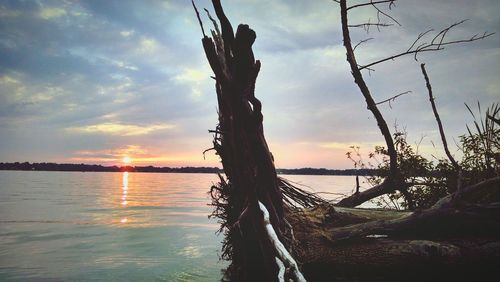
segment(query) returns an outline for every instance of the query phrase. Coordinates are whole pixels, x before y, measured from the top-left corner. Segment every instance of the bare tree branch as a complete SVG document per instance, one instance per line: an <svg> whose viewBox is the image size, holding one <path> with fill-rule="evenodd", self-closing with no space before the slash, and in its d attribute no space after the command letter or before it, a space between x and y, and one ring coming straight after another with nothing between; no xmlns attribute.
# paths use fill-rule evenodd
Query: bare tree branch
<svg viewBox="0 0 500 282"><path fill-rule="evenodd" d="M394 18L388 14L379 9L376 5L372 5L377 11L377 16L379 23L380 21L380 16L381 14L388 18L400 26L402 25ZM391 3L390 5L389 3L389 9L391 9L391 5L395 1L391 1Z"/></svg>
<svg viewBox="0 0 500 282"><path fill-rule="evenodd" d="M218 26L217 22L211 15L209 11L205 8L204 9L207 14L207 15L212 22L213 24L217 35L220 36L221 34L221 33Z"/></svg>
<svg viewBox="0 0 500 282"><path fill-rule="evenodd" d="M276 253L279 258L290 270L293 276L293 280L299 282L307 282L303 275L300 271L298 266L295 260L283 244L279 239L273 226L271 223L269 213L266 207L261 201L258 202L259 208L263 216L263 224L269 240L274 248Z"/></svg>
<svg viewBox="0 0 500 282"><path fill-rule="evenodd" d="M381 23L381 15L384 16L389 19L393 22L400 26L402 25L396 20L396 19L380 9L377 5L380 4L386 3L390 4L388 5L389 11L395 4L396 0L384 0L376 1L370 0L370 2L363 3L352 5L354 6L347 7L347 11L351 10L351 9L369 6L373 7L377 12L377 23L375 24L363 24L350 26L351 27L364 27L367 32L369 31L369 27L371 25L377 26L377 28L380 32L380 27L384 27L391 26L393 24ZM342 2L334 0L334 2L336 2L340 4ZM369 26L367 27L365 25Z"/></svg>
<svg viewBox="0 0 500 282"><path fill-rule="evenodd" d="M400 93L396 95L385 100L381 101L375 104L378 105L382 104L388 102L389 102L390 107L392 108L390 104L390 102L395 101L395 99L401 96L412 93L412 91L405 91L407 92Z"/></svg>
<svg viewBox="0 0 500 282"><path fill-rule="evenodd" d="M390 170L396 174L397 168L397 161L396 152L390 131L385 120L376 105L375 101L374 101L358 67L351 42L348 24L346 0L340 0L341 10L341 16L344 45L347 52L347 59L351 67L351 71L357 85L365 98L368 108L374 115L377 121L379 127L387 145L390 158Z"/></svg>
<svg viewBox="0 0 500 282"><path fill-rule="evenodd" d="M362 40L356 44L353 48L353 51L355 51L358 46L369 41L373 39L374 38L369 38Z"/></svg>
<svg viewBox="0 0 500 282"><path fill-rule="evenodd" d="M192 4L194 9L202 31L203 36L206 37L206 36L203 25L202 21L201 21L199 13L196 6L194 2L194 0L192 0Z"/></svg>
<svg viewBox="0 0 500 282"><path fill-rule="evenodd" d="M348 11L352 9L361 7L366 6L373 6L379 4L385 3L389 3L389 8L393 5L396 0L384 0L380 1L371 1L368 3L357 4L349 7L348 6L347 11ZM336 1L334 2L338 2L338 3L340 2Z"/></svg>
<svg viewBox="0 0 500 282"><path fill-rule="evenodd" d="M420 42L420 40L433 30L431 29L419 34L417 38L410 46L407 50L398 54L385 58L376 61L359 67L360 70L367 69L373 66L386 61L393 60L399 57L407 55L412 54L414 55L414 59L417 60L417 55L422 52L436 51L443 50L446 46L455 44L460 43L464 43L471 42L484 39L496 33L488 33L486 32L481 35L476 34L468 38L464 39L453 40L447 41L446 37L449 31L453 28L465 22L467 20L463 20L449 26L446 28L440 31L433 37L429 43L425 42Z"/></svg>
<svg viewBox="0 0 500 282"><path fill-rule="evenodd" d="M460 169L460 167L449 151L442 123L439 116L434 100L436 99L433 97L432 88L425 68L425 64L421 63L421 70L423 75L426 82L426 86L428 90L429 98L435 118L438 125L439 130L441 138L445 152L453 166L458 172Z"/></svg>
<svg viewBox="0 0 500 282"><path fill-rule="evenodd" d="M411 50L419 40L423 37L428 33L434 31L434 29L430 29L426 31L419 34L416 39L412 44L407 50L407 52L411 51Z"/></svg>
<svg viewBox="0 0 500 282"><path fill-rule="evenodd" d="M364 23L362 24L355 24L347 26L349 27L361 27L365 29L367 32L369 29L369 27L373 26L380 27L384 27L393 26L393 24L383 23Z"/></svg>

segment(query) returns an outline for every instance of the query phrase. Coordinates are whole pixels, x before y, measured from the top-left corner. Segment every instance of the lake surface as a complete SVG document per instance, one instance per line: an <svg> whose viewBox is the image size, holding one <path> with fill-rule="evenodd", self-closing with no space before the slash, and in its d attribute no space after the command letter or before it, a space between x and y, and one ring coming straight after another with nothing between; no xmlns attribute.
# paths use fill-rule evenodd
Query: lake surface
<svg viewBox="0 0 500 282"><path fill-rule="evenodd" d="M217 182L217 176L213 174L140 173L0 171L0 280L80 280L149 281L219 281L226 263L218 261L222 237L215 234L219 224L214 220L210 220L206 217L212 210L207 192L212 183ZM287 179L312 187L315 192L324 191L331 193L350 193L354 186L354 176L308 176L286 175ZM326 198L335 199L337 194L323 194Z"/></svg>

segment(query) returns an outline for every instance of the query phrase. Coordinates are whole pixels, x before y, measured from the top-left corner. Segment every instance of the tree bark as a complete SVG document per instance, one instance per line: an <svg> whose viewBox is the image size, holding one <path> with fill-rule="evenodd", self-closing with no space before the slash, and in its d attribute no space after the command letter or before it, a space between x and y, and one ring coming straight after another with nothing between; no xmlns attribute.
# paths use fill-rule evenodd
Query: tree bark
<svg viewBox="0 0 500 282"><path fill-rule="evenodd" d="M346 50L346 57L351 69L351 73L360 91L365 99L368 108L374 116L381 133L383 136L386 144L390 162L389 175L381 184L361 193L357 193L345 198L337 204L338 206L349 207L354 207L381 195L399 190L404 194L410 196L406 192L408 187L398 169L397 154L392 136L386 122L377 106L363 77L358 65L351 42L348 20L348 10L346 0L340 0L341 18L341 22L343 38L343 43ZM410 209L413 209L413 201L409 196L407 201Z"/></svg>
<svg viewBox="0 0 500 282"><path fill-rule="evenodd" d="M421 63L421 70L423 75L426 82L426 86L428 90L429 99L438 127L443 146L443 147L448 158L452 164L454 168L458 171L460 170L460 166L459 165L453 157L450 152L448 148L446 137L440 117L435 104L435 99L433 96L432 85L431 87L430 81L425 68L425 64Z"/></svg>
<svg viewBox="0 0 500 282"><path fill-rule="evenodd" d="M428 280L451 281L474 281L487 274L496 276L500 262L500 203L474 204L462 201L475 199L477 195L488 191L500 189L500 176L479 183L465 187L460 198L450 195L444 198L430 209L413 212L404 212L389 210L374 210L321 206L306 210L301 213L290 213L287 218L293 226L297 243L296 250L297 256L303 263L302 270L305 277L311 281L402 281L424 281Z"/></svg>
<svg viewBox="0 0 500 282"><path fill-rule="evenodd" d="M254 96L255 84L261 65L254 57L252 47L257 35L248 25L240 24L235 35L231 25L222 8L220 0L212 0L213 6L221 25L221 35L216 25L211 37L204 36L202 42L207 59L215 75L219 117L219 123L214 138L214 148L221 159L228 183L231 188L226 203L227 207L224 225L228 227L226 245L232 263L228 274L232 281L277 281L279 268L276 262L276 251L268 237L262 222L262 213L258 203L262 202L269 213L270 222L279 240L284 243L283 234L285 229L282 196L279 186L273 159L264 136L262 108L260 101Z"/></svg>
<svg viewBox="0 0 500 282"><path fill-rule="evenodd" d="M351 240L360 238L364 236L380 234L388 236L423 235L431 233L455 233L462 236L467 232L476 234L483 232L487 234L496 234L496 231L492 232L492 228L497 228L498 234L500 234L500 203L486 204L469 204L461 201L465 199L473 199L479 193L486 189L493 190L500 190L500 177L495 177L473 185L468 186L454 193L443 198L432 207L428 209L414 212L405 217L389 220L377 220L365 223L356 224L344 227L332 229L326 237L333 242L339 242L345 240Z"/></svg>
<svg viewBox="0 0 500 282"><path fill-rule="evenodd" d="M210 17L215 26L211 38L204 35L202 42L208 62L214 72L219 114L219 123L214 133L213 147L221 158L226 178L221 176L221 182L212 188L213 203L216 207L214 215L219 217L225 234L224 253L232 262L226 273L231 281L287 281L291 278L297 281L305 281L297 263L291 254L291 246L302 264L306 278L316 281L351 281L371 279L377 281L388 273L398 279L410 269L418 271L427 266L437 264L446 270L458 265L470 263L479 265L485 257L488 265L498 266L500 246L500 203L470 204L462 201L473 196L486 187L498 187L499 177L467 187L443 199L430 209L409 213L400 213L392 211L366 211L359 209L334 208L323 200L293 187L287 182L277 177L273 159L264 137L262 107L260 102L255 96L255 84L261 65L254 57L252 46L256 38L256 33L246 25L239 25L235 34L222 8L220 0L211 0L221 25L221 32L215 20ZM399 190L404 194L408 187L398 169L397 156L392 136L383 117L374 101L357 65L349 35L346 0L340 0L342 26L347 57L354 78L376 120L387 145L390 159L390 174L381 184L369 190L357 193L341 201L340 206L353 207L377 196ZM292 208L293 203L314 208L300 211ZM363 273L373 271L374 275L362 276L357 268L359 264L363 266ZM289 238L286 234L291 231L291 225L295 231ZM471 255L461 259L464 253ZM431 264L425 260L431 257ZM287 197L283 199L282 190ZM284 199L289 206L284 206Z"/></svg>
<svg viewBox="0 0 500 282"><path fill-rule="evenodd" d="M341 20L343 39L343 43L346 50L346 56L351 69L351 73L357 85L365 99L368 108L373 114L377 122L377 124L385 140L390 158L390 175L397 175L397 156L392 136L386 122L372 97L369 89L365 82L361 72L359 69L351 42L348 21L346 0L340 0L341 14Z"/></svg>

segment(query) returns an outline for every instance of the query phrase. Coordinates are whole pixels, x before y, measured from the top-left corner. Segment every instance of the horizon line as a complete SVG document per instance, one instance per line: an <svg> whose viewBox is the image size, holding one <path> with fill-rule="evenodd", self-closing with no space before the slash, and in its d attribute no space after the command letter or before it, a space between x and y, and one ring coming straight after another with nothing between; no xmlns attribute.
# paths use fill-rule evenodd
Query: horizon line
<svg viewBox="0 0 500 282"><path fill-rule="evenodd" d="M115 168L113 169L145 169L149 168L154 169L191 169L200 170L207 169L218 170L218 172L224 172L223 168L216 166L179 166L175 167L167 166L143 165L134 165L130 164L122 165L107 165L99 164L77 163L38 162L27 162L29 161L21 162L18 161L14 162L0 162L0 170L6 170L3 166L24 165L51 165L64 166L64 165L77 167L78 166L99 167L104 169L108 168L109 169ZM312 170L318 172L322 171L327 172L353 172L372 171L377 170L372 168L350 168L346 169L317 167L302 167L298 168L276 168L276 170L294 171L301 170ZM28 170L28 168L22 169L20 166L19 169L24 170ZM140 171L129 171L132 172L142 172ZM36 168L30 168L34 170Z"/></svg>

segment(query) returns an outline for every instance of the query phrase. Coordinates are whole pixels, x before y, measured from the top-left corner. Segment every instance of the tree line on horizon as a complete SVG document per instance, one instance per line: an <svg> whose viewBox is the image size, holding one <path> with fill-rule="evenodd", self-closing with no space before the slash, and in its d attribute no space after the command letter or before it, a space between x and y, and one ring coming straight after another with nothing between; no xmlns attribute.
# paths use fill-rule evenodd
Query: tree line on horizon
<svg viewBox="0 0 500 282"><path fill-rule="evenodd" d="M107 166L92 164L52 163L44 162L40 163L20 162L14 162L10 163L6 162L0 162L0 170L42 171L54 171L107 172L144 172L167 173L220 173L224 171L220 168L216 167L167 167L145 166ZM341 175L352 176L356 175L361 176L372 176L380 174L374 169L337 169L315 168L305 167L307 168L298 168L290 169L284 168L276 170L278 174L314 175Z"/></svg>

